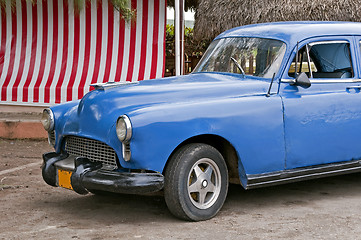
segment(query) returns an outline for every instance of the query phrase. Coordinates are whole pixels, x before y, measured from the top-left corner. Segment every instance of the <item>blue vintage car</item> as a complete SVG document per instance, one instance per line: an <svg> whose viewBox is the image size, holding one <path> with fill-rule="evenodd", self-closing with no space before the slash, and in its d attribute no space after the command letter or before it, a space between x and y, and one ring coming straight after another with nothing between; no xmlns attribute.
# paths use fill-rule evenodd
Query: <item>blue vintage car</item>
<svg viewBox="0 0 361 240"><path fill-rule="evenodd" d="M196 221L212 218L221 208L226 198L229 183L241 184L244 189L249 189L327 176L361 171L361 53L361 23L327 22L285 22L244 26L224 32L213 41L193 73L185 76L143 81L129 84L119 82L94 85L95 89L84 96L81 100L58 105L44 110L42 122L49 135L49 141L56 151L43 155L44 162L42 172L45 182L52 186L59 186L71 189L80 194L109 192L124 193L144 193L164 190L164 197L170 211L179 218Z"/></svg>

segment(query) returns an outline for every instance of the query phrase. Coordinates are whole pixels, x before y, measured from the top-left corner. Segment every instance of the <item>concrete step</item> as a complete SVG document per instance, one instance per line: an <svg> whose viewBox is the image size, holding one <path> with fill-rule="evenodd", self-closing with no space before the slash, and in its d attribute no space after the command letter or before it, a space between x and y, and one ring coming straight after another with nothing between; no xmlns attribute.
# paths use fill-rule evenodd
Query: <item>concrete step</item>
<svg viewBox="0 0 361 240"><path fill-rule="evenodd" d="M44 129L41 123L41 119L42 113L44 107L13 106L11 105L0 105L0 138L13 139L40 139L47 138L47 133Z"/></svg>

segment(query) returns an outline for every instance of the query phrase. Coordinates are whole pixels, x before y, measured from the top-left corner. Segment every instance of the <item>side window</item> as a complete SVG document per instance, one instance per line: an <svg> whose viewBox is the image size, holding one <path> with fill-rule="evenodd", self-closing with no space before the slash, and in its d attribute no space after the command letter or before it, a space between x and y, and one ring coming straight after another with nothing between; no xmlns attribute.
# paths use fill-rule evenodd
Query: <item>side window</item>
<svg viewBox="0 0 361 240"><path fill-rule="evenodd" d="M314 42L302 47L299 51L298 55L297 68L297 73L304 72L311 78L351 78L354 76L352 67L350 49L350 44L345 41L332 41L328 42ZM294 59L292 64L289 70L289 76L294 77L295 73L296 59Z"/></svg>
<svg viewBox="0 0 361 240"><path fill-rule="evenodd" d="M295 77L295 71L297 71L297 73L305 72L309 77L311 76L310 72L315 73L313 72L317 72L317 69L314 63L312 58L308 58L309 54L309 51L310 47L308 45L308 55L307 52L306 46L305 46L301 48L298 53L297 66L297 70L296 67L296 58L294 58L288 73L290 77Z"/></svg>

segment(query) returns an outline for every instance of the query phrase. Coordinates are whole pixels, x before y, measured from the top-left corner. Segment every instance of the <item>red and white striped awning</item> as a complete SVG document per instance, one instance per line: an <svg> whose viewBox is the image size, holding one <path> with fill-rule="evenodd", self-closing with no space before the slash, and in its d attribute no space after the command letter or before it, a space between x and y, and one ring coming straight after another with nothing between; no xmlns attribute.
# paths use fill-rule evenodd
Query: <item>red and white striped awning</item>
<svg viewBox="0 0 361 240"><path fill-rule="evenodd" d="M47 105L79 99L90 90L90 83L114 81L134 81L163 77L165 58L165 44L166 0L131 0L132 9L136 9L136 20L128 23L123 20L118 12L108 0L101 1L97 0L85 1L85 6L78 12L74 10L74 0L39 0L33 5L31 1L21 0L16 0L16 8L11 7L11 1L7 1L6 8L1 10L0 51L0 95L1 103L12 104Z"/></svg>

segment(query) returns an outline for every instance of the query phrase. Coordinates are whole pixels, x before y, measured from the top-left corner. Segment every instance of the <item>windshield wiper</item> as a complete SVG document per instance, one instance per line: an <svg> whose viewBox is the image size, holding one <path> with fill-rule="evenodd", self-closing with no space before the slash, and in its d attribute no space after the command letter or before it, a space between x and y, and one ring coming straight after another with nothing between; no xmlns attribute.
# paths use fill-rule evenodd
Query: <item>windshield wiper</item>
<svg viewBox="0 0 361 240"><path fill-rule="evenodd" d="M244 78L245 76L245 72L241 66L237 61L237 60L232 57L230 59L232 60L241 72L243 76Z"/></svg>

